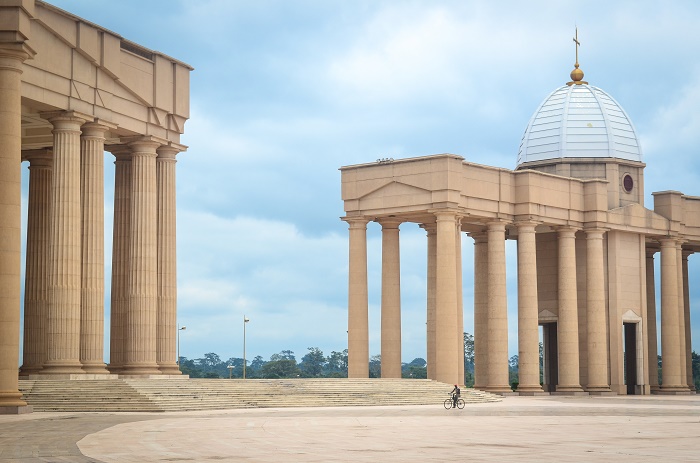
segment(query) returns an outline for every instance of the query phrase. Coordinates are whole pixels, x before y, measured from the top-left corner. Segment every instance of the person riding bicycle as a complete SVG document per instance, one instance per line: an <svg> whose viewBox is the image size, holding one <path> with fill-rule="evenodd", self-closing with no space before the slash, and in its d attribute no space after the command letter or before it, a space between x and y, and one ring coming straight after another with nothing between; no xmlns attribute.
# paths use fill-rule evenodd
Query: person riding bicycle
<svg viewBox="0 0 700 463"><path fill-rule="evenodd" d="M454 388L451 392L453 403L453 407L451 408L456 408L457 406L457 402L460 396L461 391L457 384L456 385L455 383Z"/></svg>

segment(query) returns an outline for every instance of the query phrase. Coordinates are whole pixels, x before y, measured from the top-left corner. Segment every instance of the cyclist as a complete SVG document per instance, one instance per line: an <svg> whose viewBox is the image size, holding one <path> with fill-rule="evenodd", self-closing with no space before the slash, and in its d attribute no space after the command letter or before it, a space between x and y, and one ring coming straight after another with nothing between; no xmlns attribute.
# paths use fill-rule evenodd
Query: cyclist
<svg viewBox="0 0 700 463"><path fill-rule="evenodd" d="M460 389L457 384L456 385L455 383L454 388L451 392L453 403L453 407L451 408L456 408L457 406L457 402L460 396Z"/></svg>

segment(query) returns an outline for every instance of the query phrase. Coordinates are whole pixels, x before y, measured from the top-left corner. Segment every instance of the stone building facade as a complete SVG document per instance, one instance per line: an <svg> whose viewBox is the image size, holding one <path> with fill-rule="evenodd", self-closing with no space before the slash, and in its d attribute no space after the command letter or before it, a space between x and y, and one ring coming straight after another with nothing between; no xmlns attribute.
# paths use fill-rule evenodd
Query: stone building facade
<svg viewBox="0 0 700 463"><path fill-rule="evenodd" d="M498 393L510 393L508 343L505 239L517 240L519 393L607 394L692 393L688 256L700 250L700 198L673 191L653 192L654 210L643 207L645 166L635 130L627 114L611 96L584 81L577 62L571 81L548 96L534 114L522 138L516 170L474 164L457 155L445 154L341 167L342 197L349 230L349 296L348 309L349 377L368 377L367 223L376 221L382 228L381 377L401 377L401 335L399 227L406 222L419 224L427 233L427 377L450 384L463 382L463 323L461 237L464 232L474 241L474 293L475 388ZM539 344L541 329L544 349L543 380L540 384ZM655 286L654 258L660 259L660 288ZM663 356L662 385L657 377L657 352ZM661 307L656 307L656 294L660 291ZM662 326L656 324L658 309Z"/></svg>
<svg viewBox="0 0 700 463"><path fill-rule="evenodd" d="M179 141L189 114L189 65L129 41L113 32L38 0L0 0L0 411L16 413L27 409L18 390L17 360L19 356L20 310L24 307L23 359L19 375L27 377L71 377L75 375L179 375L176 359L175 156L186 149ZM104 151L114 154L115 176L110 327L110 363L104 361L105 272L104 227ZM29 188L24 302L21 298L21 170L23 160L29 163Z"/></svg>

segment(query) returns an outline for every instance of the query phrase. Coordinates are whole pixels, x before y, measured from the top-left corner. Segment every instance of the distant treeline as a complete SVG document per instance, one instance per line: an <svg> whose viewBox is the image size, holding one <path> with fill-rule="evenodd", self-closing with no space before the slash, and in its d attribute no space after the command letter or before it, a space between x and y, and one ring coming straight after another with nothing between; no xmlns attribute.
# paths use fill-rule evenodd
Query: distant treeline
<svg viewBox="0 0 700 463"><path fill-rule="evenodd" d="M262 356L255 356L252 361L247 361L245 372L246 378L263 378L267 379L288 378L311 378L315 377L338 378L348 377L348 353L347 349L341 352L333 351L327 357L318 347L311 347L298 363L292 350L284 350L277 354L273 354L267 362ZM243 378L243 359L234 357L224 361L215 353L206 353L203 358L195 359L180 358L182 372L193 378ZM402 364L402 376L406 378L427 378L426 361L421 358L416 358L412 362ZM381 377L381 357L377 355L370 359L369 373L370 377Z"/></svg>
<svg viewBox="0 0 700 463"><path fill-rule="evenodd" d="M341 352L333 351L327 357L318 347L311 347L298 363L292 350L284 350L277 354L273 354L267 362L262 356L255 356L252 361L248 360L245 372L246 378L263 378L267 379L324 377L329 378L345 378L348 374L348 349ZM215 353L206 353L203 358L195 359L180 357L180 370L193 378L243 378L243 358L230 358L224 361ZM464 333L465 355L464 359L465 373L464 384L470 388L474 383L474 342L472 334ZM402 378L423 379L427 377L427 361L422 358L415 358L411 362L402 364ZM509 362L509 381L514 390L518 384L518 355L513 355ZM369 367L369 378L381 378L381 355L375 355L370 358ZM692 351L692 371L696 389L700 391L700 356ZM659 380L661 380L661 356L659 356ZM542 367L542 346L540 342L540 364Z"/></svg>

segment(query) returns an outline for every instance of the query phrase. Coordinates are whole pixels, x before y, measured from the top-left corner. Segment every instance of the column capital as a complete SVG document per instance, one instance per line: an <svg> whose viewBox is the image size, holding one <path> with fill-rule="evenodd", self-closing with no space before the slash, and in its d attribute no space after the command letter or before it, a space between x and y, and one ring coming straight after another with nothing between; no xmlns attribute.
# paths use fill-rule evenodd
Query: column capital
<svg viewBox="0 0 700 463"><path fill-rule="evenodd" d="M555 230L556 230L559 237L574 237L576 232L580 230L579 229L575 227L567 226L562 226L560 227L556 227Z"/></svg>
<svg viewBox="0 0 700 463"><path fill-rule="evenodd" d="M431 222L426 222L419 224L419 228L421 228L425 230L428 235L434 235L437 231L437 223L438 222L435 221Z"/></svg>
<svg viewBox="0 0 700 463"><path fill-rule="evenodd" d="M683 260L687 261L690 255L694 254L694 251L686 249L683 249L682 252L682 256Z"/></svg>
<svg viewBox="0 0 700 463"><path fill-rule="evenodd" d="M132 148L127 145L106 145L105 150L111 152L115 157L115 162L125 162L131 159Z"/></svg>
<svg viewBox="0 0 700 463"><path fill-rule="evenodd" d="M528 219L526 220L517 220L513 223L518 230L518 231L523 230L527 231L531 229L533 232L537 226L541 224L541 222Z"/></svg>
<svg viewBox="0 0 700 463"><path fill-rule="evenodd" d="M399 227L404 221L399 218L395 217L386 217L382 218L378 218L374 221L378 223L382 226L382 229L398 229Z"/></svg>
<svg viewBox="0 0 700 463"><path fill-rule="evenodd" d="M132 148L132 154L141 153L146 153L155 155L157 154L156 150L164 144L160 140L155 137L147 136L141 137L135 137L125 140L127 145Z"/></svg>
<svg viewBox="0 0 700 463"><path fill-rule="evenodd" d="M170 144L166 145L160 145L157 149L158 160L176 160L176 156L181 152L185 151L186 147L183 145Z"/></svg>
<svg viewBox="0 0 700 463"><path fill-rule="evenodd" d="M25 60L35 57L36 52L25 43L5 43L0 44L0 69L14 71L20 74L23 72L22 66Z"/></svg>
<svg viewBox="0 0 700 463"><path fill-rule="evenodd" d="M676 247L676 243L679 241L677 237L671 236L667 236L669 237L660 238L659 240L660 246L661 248L670 247Z"/></svg>
<svg viewBox="0 0 700 463"><path fill-rule="evenodd" d="M365 217L341 217L340 219L348 224L350 229L364 229L366 230L369 219Z"/></svg>
<svg viewBox="0 0 700 463"><path fill-rule="evenodd" d="M436 217L436 222L445 221L455 221L459 215L459 211L452 209L440 209L438 210L429 211Z"/></svg>
<svg viewBox="0 0 700 463"><path fill-rule="evenodd" d="M597 239L602 240L606 232L609 231L608 229L596 227L597 228L586 228L583 230L585 233L585 238L588 240L592 240Z"/></svg>
<svg viewBox="0 0 700 463"><path fill-rule="evenodd" d="M107 131L116 129L118 126L114 124L104 121L97 119L93 121L89 121L82 125L81 128L82 133L81 138L95 138L104 139Z"/></svg>
<svg viewBox="0 0 700 463"><path fill-rule="evenodd" d="M94 121L94 116L71 110L67 111L63 110L57 111L40 112L40 117L49 121L54 126L54 130L76 130L76 124L78 132L83 124Z"/></svg>
<svg viewBox="0 0 700 463"><path fill-rule="evenodd" d="M30 167L40 167L38 166L50 167L52 166L53 150L46 148L47 149L26 150L22 151L22 160L30 162Z"/></svg>

